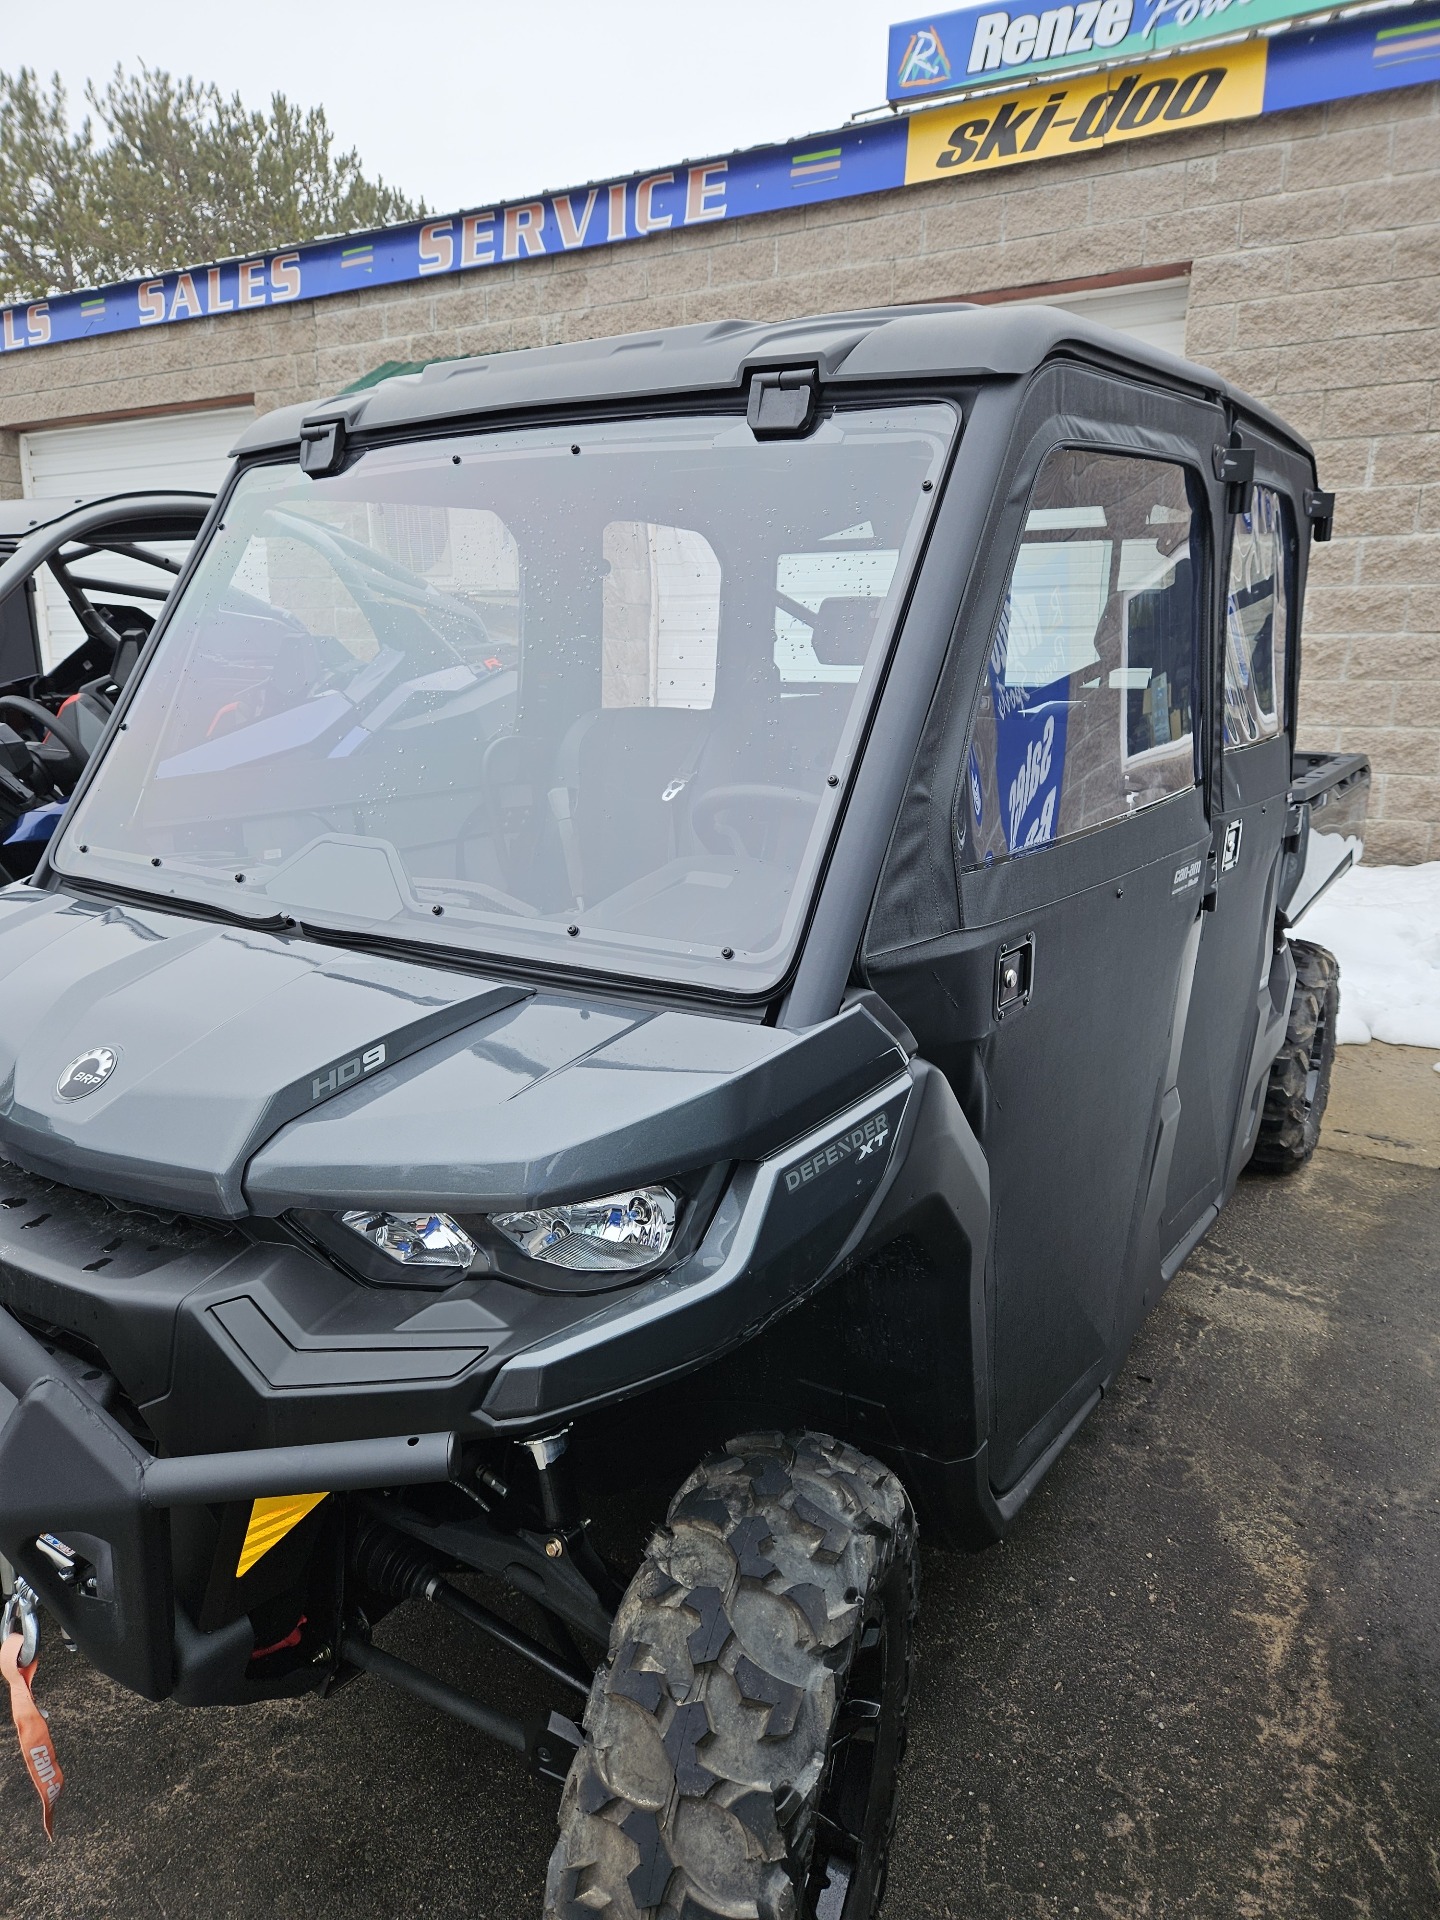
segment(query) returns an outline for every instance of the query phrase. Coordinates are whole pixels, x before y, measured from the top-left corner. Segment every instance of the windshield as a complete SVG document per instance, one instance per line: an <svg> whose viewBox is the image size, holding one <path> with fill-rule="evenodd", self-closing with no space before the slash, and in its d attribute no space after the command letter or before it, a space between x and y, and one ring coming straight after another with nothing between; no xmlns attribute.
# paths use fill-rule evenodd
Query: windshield
<svg viewBox="0 0 1440 1920"><path fill-rule="evenodd" d="M957 420L951 407L929 403L830 413L803 439L761 442L734 416L616 422L448 438L368 450L337 475L313 480L288 463L246 470L55 856L60 872L304 924L754 991L783 972L829 834L935 477Z"/></svg>

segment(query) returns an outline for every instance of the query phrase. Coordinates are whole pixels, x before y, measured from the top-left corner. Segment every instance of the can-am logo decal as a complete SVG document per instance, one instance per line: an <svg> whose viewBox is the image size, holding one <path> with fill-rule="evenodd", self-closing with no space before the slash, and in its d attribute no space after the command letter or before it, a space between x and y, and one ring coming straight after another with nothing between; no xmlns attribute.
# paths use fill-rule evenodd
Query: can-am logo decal
<svg viewBox="0 0 1440 1920"><path fill-rule="evenodd" d="M890 1138L889 1112L881 1110L785 1172L786 1190L792 1192L815 1178L852 1159L863 1160L878 1152Z"/></svg>
<svg viewBox="0 0 1440 1920"><path fill-rule="evenodd" d="M68 1064L58 1079L55 1090L58 1097L64 1100L73 1101L94 1092L108 1080L118 1063L118 1051L107 1047L98 1047L89 1050Z"/></svg>

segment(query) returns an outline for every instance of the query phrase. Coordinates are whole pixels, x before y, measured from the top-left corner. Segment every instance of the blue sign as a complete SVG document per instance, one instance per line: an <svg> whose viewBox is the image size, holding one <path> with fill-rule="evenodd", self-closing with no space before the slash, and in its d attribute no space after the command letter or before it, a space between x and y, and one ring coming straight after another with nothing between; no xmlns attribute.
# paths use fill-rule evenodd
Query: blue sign
<svg viewBox="0 0 1440 1920"><path fill-rule="evenodd" d="M1055 837L1064 776L1069 697L1069 676L1065 674L1046 686L1008 683L1007 672L1012 601L1007 597L987 663L995 726L997 778L1001 819L1007 850L1014 854L1046 843ZM972 767L972 800L978 825L982 812L977 800L977 781Z"/></svg>
<svg viewBox="0 0 1440 1920"><path fill-rule="evenodd" d="M903 23L890 28L887 99L893 103L1073 69L1136 60L1221 39L1231 40L1332 8L1334 0L1073 0L1073 4L1045 5L1042 0L981 0L976 4Z"/></svg>
<svg viewBox="0 0 1440 1920"><path fill-rule="evenodd" d="M1264 104L1266 113L1352 96L1423 84L1440 79L1440 18L1427 11L1373 15L1285 32L1269 42Z"/></svg>
<svg viewBox="0 0 1440 1920"><path fill-rule="evenodd" d="M612 246L670 230L724 222L786 207L873 193L904 185L906 138L903 123L888 121L817 136L786 147L769 147L519 202L316 243L0 309L0 353L352 292L362 287L399 284L551 255Z"/></svg>

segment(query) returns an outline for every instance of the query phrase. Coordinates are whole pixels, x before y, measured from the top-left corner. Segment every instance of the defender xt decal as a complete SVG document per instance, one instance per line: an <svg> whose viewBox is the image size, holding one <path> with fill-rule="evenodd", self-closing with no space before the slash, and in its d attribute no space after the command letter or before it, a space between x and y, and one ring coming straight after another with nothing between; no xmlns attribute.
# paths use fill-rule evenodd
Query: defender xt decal
<svg viewBox="0 0 1440 1920"><path fill-rule="evenodd" d="M848 1131L785 1172L786 1191L793 1192L816 1177L827 1173L851 1158L864 1159L884 1146L890 1136L890 1123L887 1111L883 1110Z"/></svg>

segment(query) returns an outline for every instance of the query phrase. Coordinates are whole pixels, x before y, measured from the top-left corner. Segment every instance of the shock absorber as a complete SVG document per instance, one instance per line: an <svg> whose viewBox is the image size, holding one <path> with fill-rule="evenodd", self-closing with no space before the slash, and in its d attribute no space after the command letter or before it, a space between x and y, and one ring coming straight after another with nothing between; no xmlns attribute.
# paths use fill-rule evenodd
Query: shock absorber
<svg viewBox="0 0 1440 1920"><path fill-rule="evenodd" d="M546 1554L554 1559L567 1555L604 1603L613 1611L621 1599L620 1590L589 1539L588 1523L580 1513L569 1451L569 1428L520 1442L534 1464L539 1506L548 1534L545 1544Z"/></svg>
<svg viewBox="0 0 1440 1920"><path fill-rule="evenodd" d="M377 1593L398 1601L429 1597L427 1587L439 1578L439 1567L415 1541L377 1522L365 1520L356 1536L351 1555L352 1570L365 1585Z"/></svg>

